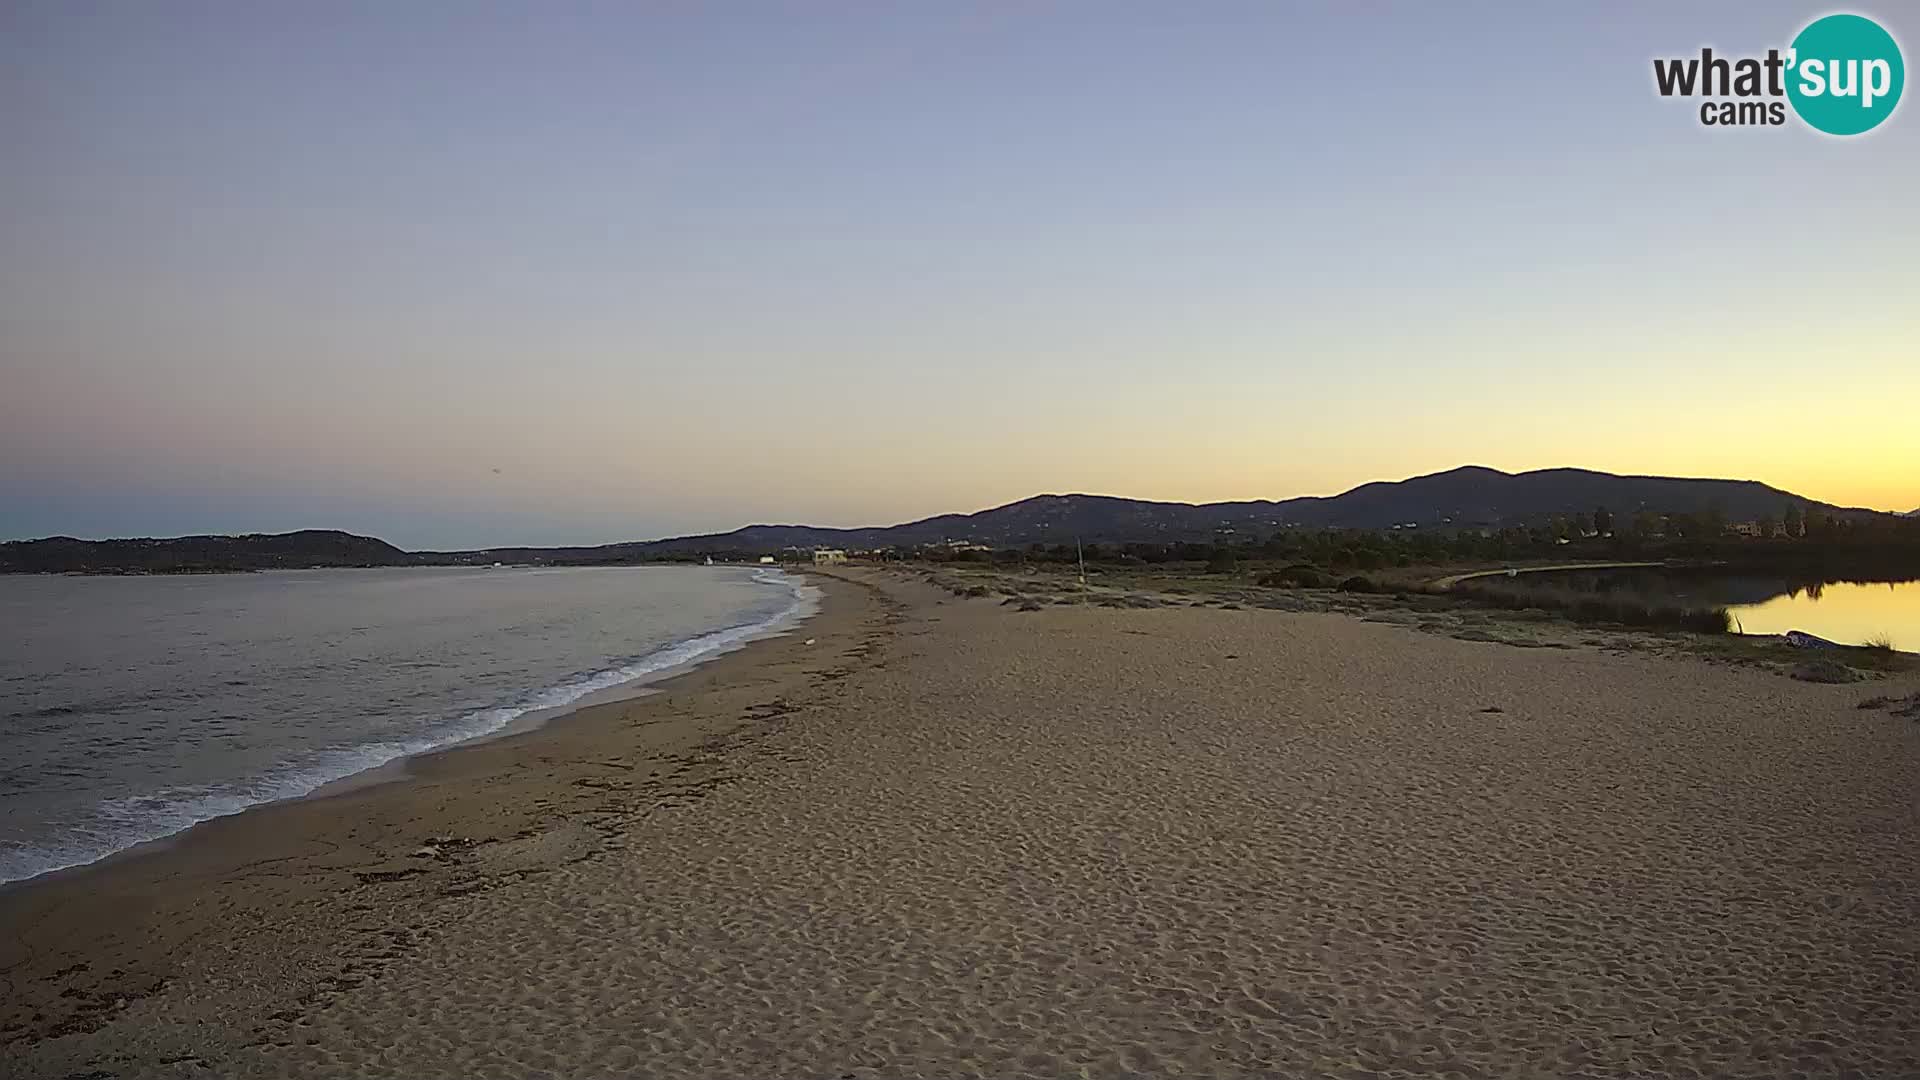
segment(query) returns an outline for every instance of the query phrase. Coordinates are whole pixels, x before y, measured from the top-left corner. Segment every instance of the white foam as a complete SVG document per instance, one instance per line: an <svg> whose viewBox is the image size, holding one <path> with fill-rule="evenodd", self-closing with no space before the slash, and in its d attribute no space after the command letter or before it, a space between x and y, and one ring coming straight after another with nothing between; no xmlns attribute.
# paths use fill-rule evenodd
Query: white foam
<svg viewBox="0 0 1920 1080"><path fill-rule="evenodd" d="M303 797L324 786L409 756L496 734L527 713L560 709L595 693L642 682L660 672L707 660L762 636L781 632L817 612L819 590L777 570L755 570L752 581L789 588L790 602L776 614L754 621L725 627L659 648L624 664L532 692L512 704L469 712L423 736L324 750L315 761L270 772L265 776L221 784L175 787L148 794L108 800L94 807L98 822L72 826L70 839L53 847L0 845L0 884L93 862L137 845L162 839L200 823L271 802Z"/></svg>

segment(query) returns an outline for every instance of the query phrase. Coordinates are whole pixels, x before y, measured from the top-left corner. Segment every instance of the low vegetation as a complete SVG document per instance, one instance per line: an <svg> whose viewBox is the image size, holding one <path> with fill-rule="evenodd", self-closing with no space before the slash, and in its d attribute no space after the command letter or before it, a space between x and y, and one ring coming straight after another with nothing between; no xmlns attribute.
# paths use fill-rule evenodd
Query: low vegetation
<svg viewBox="0 0 1920 1080"><path fill-rule="evenodd" d="M987 597L1013 610L1032 612L1073 605L1118 609L1161 608L1265 609L1289 612L1341 614L1465 640L1519 648L1597 648L1611 652L1691 655L1713 663L1751 666L1811 682L1853 682L1920 670L1914 655L1882 647L1841 646L1813 653L1777 637L1737 634L1725 608L1688 603L1684 597L1649 591L1631 578L1607 575L1534 575L1477 577L1442 588L1434 582L1450 576L1448 568L1417 564L1354 573L1305 560L1237 557L1231 569L1221 570L1207 547L1198 547L1190 560L1152 562L1104 558L1088 561L1082 583L1079 563L998 553L991 559L917 560L892 564L960 597Z"/></svg>
<svg viewBox="0 0 1920 1080"><path fill-rule="evenodd" d="M1261 574L1256 579L1256 584L1262 587L1275 588L1297 587L1306 588L1319 588L1328 585L1327 574L1310 564L1299 563Z"/></svg>
<svg viewBox="0 0 1920 1080"><path fill-rule="evenodd" d="M1901 697L1893 697L1882 695L1873 696L1859 702L1857 708L1864 710L1873 710L1884 709L1890 711L1894 716L1917 720L1920 720L1920 692Z"/></svg>
<svg viewBox="0 0 1920 1080"><path fill-rule="evenodd" d="M1802 662L1793 666L1789 673L1791 677L1797 680L1816 683L1835 684L1842 684L1860 681L1863 677L1860 673L1849 667L1836 661L1822 658Z"/></svg>
<svg viewBox="0 0 1920 1080"><path fill-rule="evenodd" d="M1119 541L1084 536L1085 543L1038 543L987 550L889 549L886 558L1003 565L1086 562L1090 566L1161 566L1195 563L1217 574L1254 564L1281 568L1304 564L1337 580L1356 572L1377 579L1411 568L1490 567L1531 563L1630 561L1675 562L1755 569L1819 580L1887 580L1907 573L1920 576L1920 518L1804 516L1790 506L1776 519L1737 524L1765 535L1735 535L1734 524L1711 514L1613 514L1601 507L1588 514L1565 514L1523 525L1456 527L1446 525L1375 530L1279 526L1262 537L1226 529L1214 541Z"/></svg>
<svg viewBox="0 0 1920 1080"><path fill-rule="evenodd" d="M1718 634L1730 633L1732 626L1727 608L1715 606L1701 607L1676 603L1670 598L1627 592L1594 593L1550 586L1497 584L1472 581L1455 584L1447 593L1482 604L1507 609L1543 609L1558 612L1578 622Z"/></svg>

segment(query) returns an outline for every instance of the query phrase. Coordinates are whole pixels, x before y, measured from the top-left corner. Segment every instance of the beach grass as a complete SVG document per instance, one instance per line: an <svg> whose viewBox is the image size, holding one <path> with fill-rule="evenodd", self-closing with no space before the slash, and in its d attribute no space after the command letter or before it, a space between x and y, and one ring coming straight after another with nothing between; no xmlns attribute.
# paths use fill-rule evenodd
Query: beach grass
<svg viewBox="0 0 1920 1080"><path fill-rule="evenodd" d="M1609 624L1648 629L1680 630L1706 634L1724 634L1732 632L1731 616L1725 607L1680 604L1664 597L1629 592L1593 593L1551 586L1504 585L1476 581L1456 583L1445 593L1482 605L1510 609L1543 609L1558 612L1580 623Z"/></svg>

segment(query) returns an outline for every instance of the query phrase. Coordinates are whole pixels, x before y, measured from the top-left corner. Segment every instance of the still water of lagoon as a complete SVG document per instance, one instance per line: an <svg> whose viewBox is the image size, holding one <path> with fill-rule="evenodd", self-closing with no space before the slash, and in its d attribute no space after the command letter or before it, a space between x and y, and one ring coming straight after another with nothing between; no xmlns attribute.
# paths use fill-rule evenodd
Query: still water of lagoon
<svg viewBox="0 0 1920 1080"><path fill-rule="evenodd" d="M1521 575L1508 588L1593 596L1698 609L1725 607L1733 629L1744 634L1783 634L1794 629L1850 647L1887 643L1897 650L1920 652L1920 580L1826 580L1769 573L1734 573L1710 567L1687 569L1571 569Z"/></svg>
<svg viewBox="0 0 1920 1080"><path fill-rule="evenodd" d="M1556 587L1603 593L1626 593L1673 600L1693 607L1726 607L1737 631L1751 635L1778 635L1794 629L1849 646L1885 642L1902 651L1920 652L1920 580L1888 581L1827 581L1755 573L1739 574L1702 570L1635 570L1541 574Z"/></svg>
<svg viewBox="0 0 1920 1080"><path fill-rule="evenodd" d="M1890 643L1894 649L1920 653L1920 581L1872 583L1838 582L1795 587L1758 602L1729 606L1739 631L1749 634L1778 634L1797 629L1844 644Z"/></svg>

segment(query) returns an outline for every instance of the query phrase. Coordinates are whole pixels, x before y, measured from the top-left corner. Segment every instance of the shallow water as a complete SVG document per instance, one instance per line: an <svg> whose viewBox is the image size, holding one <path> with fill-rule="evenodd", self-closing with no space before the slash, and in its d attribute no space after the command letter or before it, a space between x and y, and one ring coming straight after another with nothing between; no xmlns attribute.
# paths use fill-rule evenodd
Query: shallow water
<svg viewBox="0 0 1920 1080"><path fill-rule="evenodd" d="M1798 587L1760 602L1736 605L1729 609L1741 631L1750 634L1778 634L1797 629L1844 644L1865 644L1878 640L1890 641L1895 649L1920 653L1920 581L1884 583L1829 583L1808 587Z"/></svg>
<svg viewBox="0 0 1920 1080"><path fill-rule="evenodd" d="M299 571L238 575L147 577L0 576L0 882L85 862L263 802L304 795L329 782L405 756L497 731L531 711L556 708L736 645L804 614L813 591L786 575L744 568L624 567L549 569L439 568Z"/></svg>
<svg viewBox="0 0 1920 1080"><path fill-rule="evenodd" d="M1737 630L1752 635L1775 635L1795 629L1850 646L1888 640L1899 650L1920 652L1920 580L1855 582L1799 578L1757 572L1731 573L1718 570L1635 569L1552 572L1522 576L1522 584L1606 595L1626 594L1699 607L1726 607Z"/></svg>

